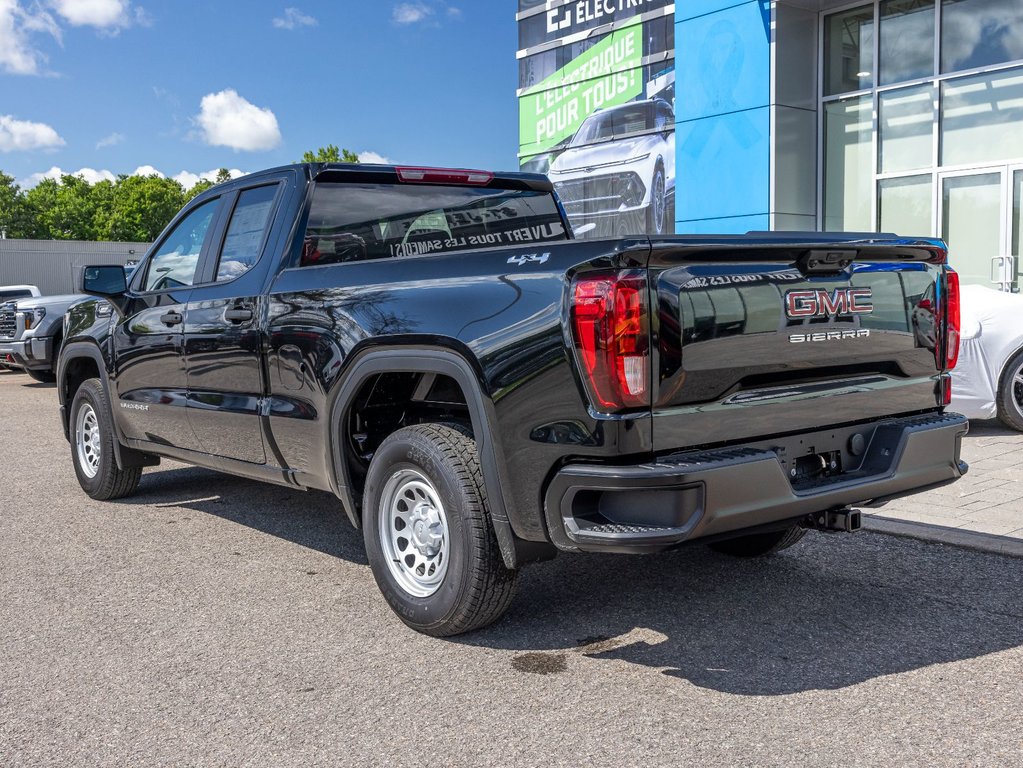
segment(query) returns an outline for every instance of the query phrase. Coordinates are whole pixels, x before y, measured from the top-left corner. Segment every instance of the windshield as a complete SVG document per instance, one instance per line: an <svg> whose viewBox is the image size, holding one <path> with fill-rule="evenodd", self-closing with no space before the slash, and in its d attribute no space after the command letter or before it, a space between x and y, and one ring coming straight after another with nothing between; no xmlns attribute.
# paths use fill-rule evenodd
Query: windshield
<svg viewBox="0 0 1023 768"><path fill-rule="evenodd" d="M616 136L655 130L654 107L653 102L639 102L593 114L583 122L571 143L572 147L612 140Z"/></svg>
<svg viewBox="0 0 1023 768"><path fill-rule="evenodd" d="M0 299L8 299L30 297L33 295L30 291L21 289L10 289L6 290L0 290Z"/></svg>

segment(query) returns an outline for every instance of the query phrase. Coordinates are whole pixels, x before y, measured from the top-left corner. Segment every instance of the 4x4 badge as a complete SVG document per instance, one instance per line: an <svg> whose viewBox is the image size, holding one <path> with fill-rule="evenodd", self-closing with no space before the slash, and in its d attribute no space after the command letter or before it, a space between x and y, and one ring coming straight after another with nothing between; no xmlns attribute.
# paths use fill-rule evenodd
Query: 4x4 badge
<svg viewBox="0 0 1023 768"><path fill-rule="evenodd" d="M534 263L543 264L547 262L550 256L549 252L541 254L526 254L513 256L508 259L506 263L522 266L528 263Z"/></svg>

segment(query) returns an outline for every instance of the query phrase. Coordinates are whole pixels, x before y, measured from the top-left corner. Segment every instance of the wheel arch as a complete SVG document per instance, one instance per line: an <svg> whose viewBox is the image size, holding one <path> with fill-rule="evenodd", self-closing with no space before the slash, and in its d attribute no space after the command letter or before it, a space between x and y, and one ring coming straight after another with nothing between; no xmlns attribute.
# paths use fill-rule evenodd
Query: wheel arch
<svg viewBox="0 0 1023 768"><path fill-rule="evenodd" d="M85 341L73 341L65 344L58 359L56 370L60 416L65 436L70 442L70 419L72 402L77 391L83 382L90 378L99 378L110 408L110 416L114 431L113 439L114 453L118 467L122 470L159 464L159 458L125 447L122 443L122 437L114 410L114 393L110 383L109 372L102 352L96 344Z"/></svg>
<svg viewBox="0 0 1023 768"><path fill-rule="evenodd" d="M352 524L360 529L362 523L348 465L343 454L344 436L349 416L357 395L371 377L389 373L422 373L446 376L455 381L464 395L487 490L490 512L503 560L508 568L516 568L526 559L540 559L526 552L532 542L520 542L513 534L501 471L500 449L493 432L494 415L492 402L485 396L481 375L466 357L452 350L438 347L428 348L412 347L369 350L357 355L346 371L331 397L328 443L336 491Z"/></svg>

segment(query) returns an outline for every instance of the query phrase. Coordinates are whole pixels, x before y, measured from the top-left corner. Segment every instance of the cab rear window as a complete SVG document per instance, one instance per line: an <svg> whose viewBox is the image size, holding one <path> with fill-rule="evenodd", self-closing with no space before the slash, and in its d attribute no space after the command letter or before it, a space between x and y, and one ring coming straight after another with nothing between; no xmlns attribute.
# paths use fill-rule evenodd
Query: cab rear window
<svg viewBox="0 0 1023 768"><path fill-rule="evenodd" d="M406 257L510 245L523 245L564 240L568 237L555 201L551 193L471 187L402 184L318 183L315 189L302 254L302 267L367 260Z"/></svg>

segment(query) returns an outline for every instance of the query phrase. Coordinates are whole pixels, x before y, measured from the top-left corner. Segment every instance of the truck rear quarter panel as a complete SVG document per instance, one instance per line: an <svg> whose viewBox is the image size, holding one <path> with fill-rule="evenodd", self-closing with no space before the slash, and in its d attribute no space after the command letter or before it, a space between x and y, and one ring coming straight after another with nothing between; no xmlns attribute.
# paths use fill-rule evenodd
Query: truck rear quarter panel
<svg viewBox="0 0 1023 768"><path fill-rule="evenodd" d="M361 350L384 347L402 350L414 359L416 347L443 347L462 355L476 372L480 393L493 408L497 459L511 480L502 491L516 535L529 540L543 540L541 489L551 470L566 459L604 459L650 453L650 413L612 419L595 418L586 405L565 336L568 286L575 271L643 266L648 252L647 240L621 241L549 243L540 248L507 247L467 252L287 269L276 280L269 291L268 364L272 405L269 424L282 457L294 469L316 475L332 472L324 463L327 453L309 444L308 421L316 422L318 432L329 438L331 401L352 360Z"/></svg>

